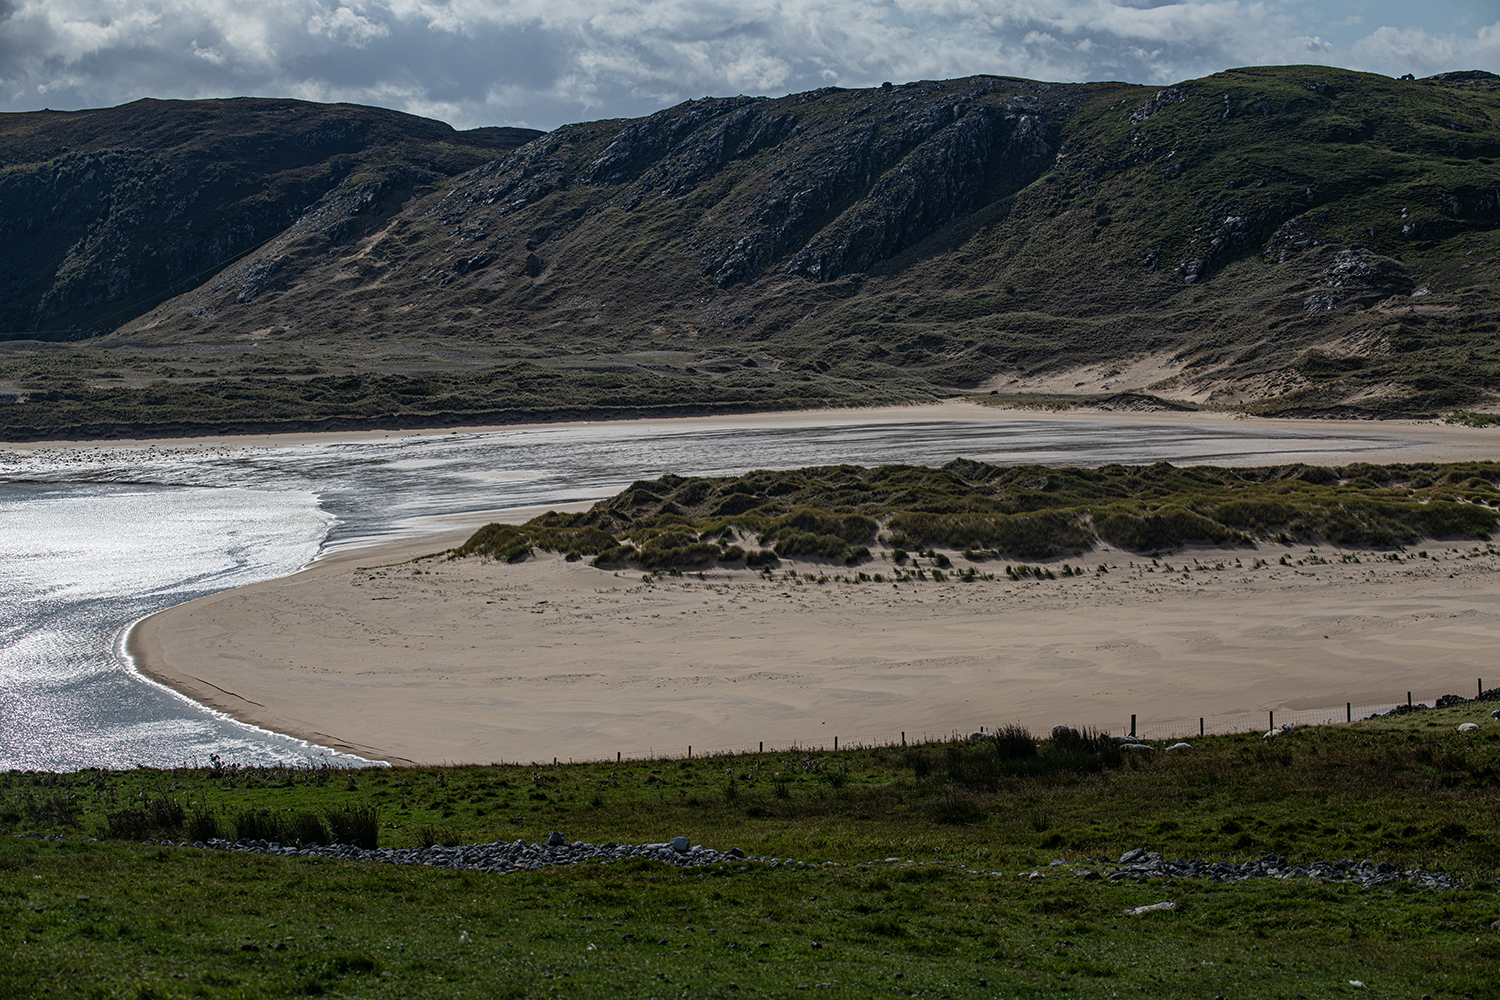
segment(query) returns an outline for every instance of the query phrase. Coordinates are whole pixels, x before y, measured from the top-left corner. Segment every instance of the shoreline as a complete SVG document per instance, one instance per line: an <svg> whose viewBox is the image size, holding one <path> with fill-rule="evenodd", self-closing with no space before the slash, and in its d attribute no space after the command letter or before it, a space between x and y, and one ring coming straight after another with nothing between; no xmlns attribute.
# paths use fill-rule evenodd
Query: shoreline
<svg viewBox="0 0 1500 1000"><path fill-rule="evenodd" d="M253 727L370 760L393 764L413 762L384 756L378 748L343 742L339 737L312 729L295 732L275 723L279 720L261 704L211 682L182 671L163 669L162 643L157 639L158 618L195 602L189 602L145 616L126 627L119 645L134 672L206 708ZM437 519L460 525L440 532L363 541L322 549L310 561L291 574L248 586L261 587L295 579L310 571L356 563L371 557L403 561L462 545L478 528L490 523L521 523L548 511L567 512L589 508L591 502L493 510L441 516ZM226 594L249 588L235 588Z"/></svg>
<svg viewBox="0 0 1500 1000"><path fill-rule="evenodd" d="M853 688L842 693L824 691L809 701L755 681L744 686L758 689L740 710L759 722L737 727L724 711L715 712L681 693L690 686L739 688L743 656L716 657L706 680L689 680L668 673L661 687L674 693L660 704L636 696L661 679L661 670L680 658L683 642L672 632L654 636L631 632L630 627L601 630L587 626L583 607L595 586L629 592L621 576L540 559L509 569L543 575L529 581L519 577L505 585L516 591L556 591L540 602L555 609L568 600L582 617L571 623L572 632L589 635L578 651L590 663L583 671L556 650L570 640L529 628L529 621L511 615L506 624L527 637L519 665L511 673L486 675L462 650L444 649L450 660L423 662L407 678L397 668L413 643L377 642L370 631L325 629L325 623L357 619L383 635L390 623L405 636L441 643L423 616L443 622L442 630L471 639L496 642L483 617L494 604L473 607L473 595L461 587L446 600L404 602L412 606L395 615L396 604L374 605L393 615L368 616L371 606L350 603L354 588L375 585L371 567L388 567L461 544L475 529L493 521L523 521L547 509L586 509L589 503L512 510L484 511L435 518L445 531L323 549L314 560L292 575L207 597L143 618L125 639L140 672L201 704L247 723L372 760L392 763L563 757L565 745L598 757L628 750L644 755L673 744L755 745L760 740L813 740L832 722L846 742L879 731L893 737L901 731L946 734L957 729L1015 721L995 715L965 717L967 699L949 692L946 701L889 723L878 713L867 726L852 724L857 715L847 711L871 677L846 676L839 683ZM1244 426L1246 422L1320 437L1375 438L1367 451L1336 450L1288 455L1271 451L1221 465L1487 460L1500 450L1500 432L1422 422L1372 425L1370 423L1243 418L1223 414L1018 411L959 401L911 407L716 416L689 420L634 420L631 424L649 431L683 430L684 426L793 426L801 424L861 424L877 420L1032 420L1097 425L1099 422L1193 427ZM1231 709L1265 711L1267 703L1290 710L1314 704L1340 704L1360 691L1390 693L1416 686L1410 672L1397 677L1387 668L1366 684L1347 674L1338 688L1327 692L1281 670L1273 698L1248 698L1243 691L1218 711L1209 703L1228 692L1200 687L1195 701L1172 689L1184 681L1163 674L1154 689L1140 664L1115 664L1132 682L1121 690L1114 674L1073 701L1091 705L1096 718L1070 718L1069 724L1097 724L1099 709L1113 697L1168 697L1179 707L1176 718L1218 715ZM880 632L887 609L859 608L852 631L834 607L823 609L832 617L810 630L805 609L768 629L761 636L763 643L784 644L789 623L798 627L797 641L821 647L817 661L832 665L838 659L836 646L860 645L862 627ZM534 727L479 719L477 730L467 738L447 738L441 716L447 710L455 720L471 719L478 698L488 698L495 716L518 714L544 722L560 735L547 737L550 751ZM1003 630L1007 617L1026 610L1030 617L1014 622L1046 635L1068 635L1079 625L1056 607L1038 616L1038 610L997 605L986 610L982 621ZM883 693L883 699L923 697L953 683L944 671L921 666L913 676L926 678L893 685L901 691ZM1070 701L1033 692L1020 700L1042 730L1056 723ZM713 599L721 634L699 637L709 647L726 636L740 639L736 613L724 606L724 593ZM407 722L391 709L413 698L437 717L413 726L414 737L402 736ZM1109 597L1111 607L1137 606L1142 616L1173 627L1183 626L1152 606L1118 593ZM1103 616L1126 637L1149 629L1140 615L1112 611ZM727 593L730 588L761 587L755 574L717 570L711 575ZM566 679L582 675L627 689L636 701L620 702L610 690ZM656 720L649 727L611 727L607 721L622 711ZM283 447L309 440L305 435L236 443L245 446ZM619 634L630 634L628 646L654 646L654 663L642 663L634 649L621 649ZM941 629L923 639L930 660L941 661ZM1142 558L1131 553L1095 552L1091 559L1130 563ZM1268 624L1306 609L1271 607L1263 616ZM557 712L551 706L553 698L579 699L578 712ZM471 614L462 622L443 617L455 601ZM881 648L861 648L868 664L890 659ZM173 447L223 447L219 439L175 443ZM781 672L796 685L806 678L802 669ZM1033 669L1022 672L1033 686L1046 686ZM1075 609L1085 619L1099 618L1098 608ZM348 434L319 435L312 440L351 440ZM299 614L298 603L321 609L318 615ZM985 684L984 675L966 674L964 683ZM217 611L233 606L235 613L223 624ZM1484 673L1481 660L1460 671ZM786 660L785 648L772 651L771 660ZM1232 630L1236 617L1225 613L1223 627ZM780 732L771 732L773 719L786 720ZM972 631L973 622L943 624ZM686 725L702 735L678 736ZM285 683L297 692L286 705ZM440 734L432 740L420 732L425 727ZM1308 663L1308 677L1317 677L1316 663ZM1289 596L1260 594L1262 602ZM631 601L649 598L647 592L630 595ZM154 441L133 446L163 449ZM132 447L128 442L112 442L110 448ZM320 688L319 676L337 684ZM794 733L789 728L796 720L806 720ZM429 697L427 688L436 681L438 690ZM367 431L359 440L383 436ZM931 634L931 624L913 623Z"/></svg>
<svg viewBox="0 0 1500 1000"><path fill-rule="evenodd" d="M354 429L162 437L64 438L28 441L0 440L0 458L6 451L20 455L55 452L82 453L104 450L156 450L293 447L313 443L358 443L394 438L419 438L602 426L683 431L698 428L783 427L901 421L924 421L1147 425L1213 429L1233 427L1288 432L1310 442L1332 438L1370 439L1375 442L1397 439L1403 443L1351 455L1346 448L1305 452L1278 462L1275 450L1222 464L1245 465L1264 457L1264 464L1346 464L1353 460L1382 464L1398 462L1492 460L1500 453L1500 428L1476 428L1408 418L1382 420L1314 419L1247 416L1216 411L1170 411L1138 412L1079 407L1061 411L992 405L967 399L951 399L931 403L884 406L736 412L694 416L647 416L598 420L585 418L548 421L395 429Z"/></svg>
<svg viewBox="0 0 1500 1000"><path fill-rule="evenodd" d="M665 756L737 747L832 744L948 734L1019 721L1042 733L1055 724L1093 725L1123 733L1133 713L1143 724L1274 711L1280 715L1338 704L1394 704L1408 689L1431 693L1423 676L1482 677L1500 633L1500 551L1475 543L1429 543L1435 557L1392 562L1379 553L1279 545L1198 548L1168 555L1156 566L1136 554L1105 548L1075 561L1082 575L1046 582L999 579L910 585L808 581L799 574L842 575L843 567L788 561L800 579L725 570L652 580L547 556L512 565L476 559L407 562L452 546L467 534L450 532L330 556L292 576L206 597L143 619L127 639L140 672L216 710L263 728L386 763L446 764Z"/></svg>

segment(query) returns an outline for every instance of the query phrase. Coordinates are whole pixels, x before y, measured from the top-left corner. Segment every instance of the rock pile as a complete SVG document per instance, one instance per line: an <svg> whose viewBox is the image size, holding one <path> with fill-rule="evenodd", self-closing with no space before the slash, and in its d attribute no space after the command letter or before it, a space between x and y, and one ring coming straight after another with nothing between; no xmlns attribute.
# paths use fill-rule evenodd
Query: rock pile
<svg viewBox="0 0 1500 1000"><path fill-rule="evenodd" d="M1261 858L1237 864L1233 862L1213 862L1196 859L1168 861L1161 854L1137 848L1126 853L1116 862L1099 859L1104 866L1115 866L1108 872L1086 873L1111 880L1128 880L1143 882L1155 879L1199 878L1217 882L1235 882L1259 878L1314 878L1324 882L1350 882L1370 889L1403 882L1430 889L1455 889L1460 883L1446 875L1419 869L1403 870L1388 862L1356 861L1349 859L1327 862L1290 863L1286 857L1271 853Z"/></svg>
<svg viewBox="0 0 1500 1000"><path fill-rule="evenodd" d="M1447 694L1438 698L1432 707L1424 703L1408 704L1399 704L1387 711L1374 713L1365 719L1374 719L1392 715L1401 716L1409 713L1429 710L1430 707L1440 709L1482 702L1500 701L1500 687L1483 690L1473 699L1457 694Z"/></svg>
<svg viewBox="0 0 1500 1000"><path fill-rule="evenodd" d="M691 844L687 837L674 837L669 842L637 845L569 843L555 830L544 844L498 842L451 847L365 849L348 845L294 847L263 840L181 842L179 847L276 855L439 867L498 873L518 872L594 861L606 864L638 857L680 867L695 867L744 861L803 868L820 866L791 859L748 855L737 847L722 851ZM1261 858L1240 863L1195 859L1168 861L1159 853L1137 848L1125 853L1116 861L1101 857L1088 862L1052 861L1047 870L1091 880L1134 881L1193 878L1231 883L1260 878L1306 878L1378 888L1405 882L1421 888L1438 890L1459 888L1463 883L1445 874L1419 869L1402 870L1392 863L1351 860L1292 863L1285 857L1270 853ZM949 866L978 875L1002 875L959 865ZM62 841L61 836L15 834L20 837ZM1033 880L1048 877L1037 871L1018 873ZM915 863L890 856L884 863Z"/></svg>
<svg viewBox="0 0 1500 1000"><path fill-rule="evenodd" d="M802 862L769 857L752 857L736 847L723 852L690 843L687 837L677 837L668 842L637 845L568 843L560 832L553 832L545 843L531 844L521 838L513 843L497 842L454 847L394 848L365 849L348 845L310 845L299 847L261 840L230 841L218 839L181 845L201 849L250 852L293 857L317 857L405 865L421 865L498 873L534 870L552 866L597 862L608 863L643 857L679 867L697 867L728 862L745 861L802 866Z"/></svg>

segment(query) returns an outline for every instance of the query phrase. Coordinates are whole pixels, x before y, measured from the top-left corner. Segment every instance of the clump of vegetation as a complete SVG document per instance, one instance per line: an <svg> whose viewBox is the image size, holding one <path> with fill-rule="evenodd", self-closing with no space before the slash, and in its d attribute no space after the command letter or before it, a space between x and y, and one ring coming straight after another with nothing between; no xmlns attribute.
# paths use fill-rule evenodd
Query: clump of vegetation
<svg viewBox="0 0 1500 1000"><path fill-rule="evenodd" d="M137 840L174 833L182 828L187 813L182 801L163 795L145 795L138 800L122 808L109 812L106 817L106 835L112 838Z"/></svg>
<svg viewBox="0 0 1500 1000"><path fill-rule="evenodd" d="M348 805L338 806L327 811L325 815L332 842L370 849L378 847L379 829L379 811L372 805Z"/></svg>
<svg viewBox="0 0 1500 1000"><path fill-rule="evenodd" d="M994 466L960 458L940 468L834 466L716 478L668 476L638 483L581 514L545 514L523 525L488 525L454 552L516 562L538 549L590 555L597 566L635 565L650 571L685 570L720 564L757 567L792 558L855 565L868 560L876 540L894 548L890 558L900 567L910 559L909 548L947 569L952 561L931 546L964 551L969 558L1045 559L1088 551L1102 541L1133 551L1157 553L1189 544L1250 544L1259 539L1325 541L1346 546L1392 548L1430 537L1488 538L1500 517L1500 463L1320 466L1292 465L1250 469L1111 465L1098 469ZM1023 564L1007 568L1011 579L1055 577L1049 569Z"/></svg>
<svg viewBox="0 0 1500 1000"><path fill-rule="evenodd" d="M1486 412L1460 411L1448 415L1445 419L1445 423L1479 428L1490 427L1500 425L1500 414Z"/></svg>

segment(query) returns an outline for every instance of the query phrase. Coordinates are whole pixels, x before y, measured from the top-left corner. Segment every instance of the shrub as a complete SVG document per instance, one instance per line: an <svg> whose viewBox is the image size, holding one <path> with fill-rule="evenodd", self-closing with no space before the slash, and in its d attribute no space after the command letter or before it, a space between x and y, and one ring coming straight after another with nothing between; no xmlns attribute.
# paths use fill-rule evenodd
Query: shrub
<svg viewBox="0 0 1500 1000"><path fill-rule="evenodd" d="M1242 535L1226 526L1181 506L1167 505L1152 513L1143 515L1126 512L1108 512L1094 517L1099 536L1118 546L1136 551L1178 547L1189 542L1203 542L1216 544L1232 540L1240 540Z"/></svg>
<svg viewBox="0 0 1500 1000"><path fill-rule="evenodd" d="M997 730L990 739L996 758L1002 761L1022 760L1036 757L1038 753L1037 746L1028 728L1018 724L1010 724Z"/></svg>
<svg viewBox="0 0 1500 1000"><path fill-rule="evenodd" d="M270 809L247 809L238 813L233 821L236 840L261 840L280 843L281 836L279 819Z"/></svg>
<svg viewBox="0 0 1500 1000"><path fill-rule="evenodd" d="M1046 558L1068 552L1086 551L1094 545L1093 534L1069 512L1047 511L1011 515L1001 514L942 514L903 511L892 515L889 523L893 544L921 548L934 544L956 549L993 549L1022 558Z"/></svg>
<svg viewBox="0 0 1500 1000"><path fill-rule="evenodd" d="M633 558L636 551L632 545L618 545L601 552L592 560L591 565L602 568L623 565Z"/></svg>
<svg viewBox="0 0 1500 1000"><path fill-rule="evenodd" d="M636 560L644 569L661 569L704 565L718 560L722 552L717 545L703 542L693 542L685 545L673 547L658 547L653 543L649 543L639 551Z"/></svg>
<svg viewBox="0 0 1500 1000"><path fill-rule="evenodd" d="M294 813L282 819L281 840L283 844L294 844L298 847L305 847L309 844L333 844L333 839L329 834L329 829L323 822L323 818L316 813L307 813L303 810L302 813Z"/></svg>
<svg viewBox="0 0 1500 1000"><path fill-rule="evenodd" d="M106 837L118 839L142 839L150 836L175 834L182 828L185 817L185 809L181 802L166 796L144 797L139 803L106 814Z"/></svg>
<svg viewBox="0 0 1500 1000"><path fill-rule="evenodd" d="M63 789L51 789L47 791L27 790L18 797L18 810L14 820L19 820L24 816L27 822L42 827L59 826L76 827L83 807L77 796L73 792Z"/></svg>
<svg viewBox="0 0 1500 1000"><path fill-rule="evenodd" d="M931 801L929 812L931 817L935 822L954 825L974 823L985 819L988 815L978 795L968 789L948 784L938 792Z"/></svg>
<svg viewBox="0 0 1500 1000"><path fill-rule="evenodd" d="M329 810L324 813L332 843L351 845L366 849L378 848L379 818L377 809L370 805L344 805Z"/></svg>
<svg viewBox="0 0 1500 1000"><path fill-rule="evenodd" d="M188 815L186 826L186 834L188 839L195 842L218 839L223 836L218 815L215 811L203 806L196 806Z"/></svg>
<svg viewBox="0 0 1500 1000"><path fill-rule="evenodd" d="M460 846L465 842L465 838L457 831L449 827L441 827L424 824L417 827L412 833L417 847L441 846L448 847Z"/></svg>

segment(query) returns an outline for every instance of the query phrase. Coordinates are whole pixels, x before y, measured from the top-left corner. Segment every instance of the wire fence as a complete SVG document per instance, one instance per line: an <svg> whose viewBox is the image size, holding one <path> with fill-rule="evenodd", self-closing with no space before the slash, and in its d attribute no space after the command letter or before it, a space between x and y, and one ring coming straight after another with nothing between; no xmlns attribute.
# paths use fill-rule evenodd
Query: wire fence
<svg viewBox="0 0 1500 1000"><path fill-rule="evenodd" d="M1144 741L1183 740L1196 736L1227 735L1348 722L1377 716L1475 702L1500 702L1500 687L1486 691L1480 678L1471 685L1458 684L1371 700L1367 697L1325 707L1301 709L1280 709L1224 715L1161 719L1139 712L1092 725L1100 731L1119 736L1130 734ZM931 731L897 731L847 736L834 735L813 739L786 739L752 743L679 745L617 751L613 758L618 762L722 757L761 752L825 753L835 751L895 747L956 740L993 733L995 728L989 724L969 730ZM553 763L601 762L610 757L553 757ZM1068 724L1083 728L1079 722L1066 720Z"/></svg>

